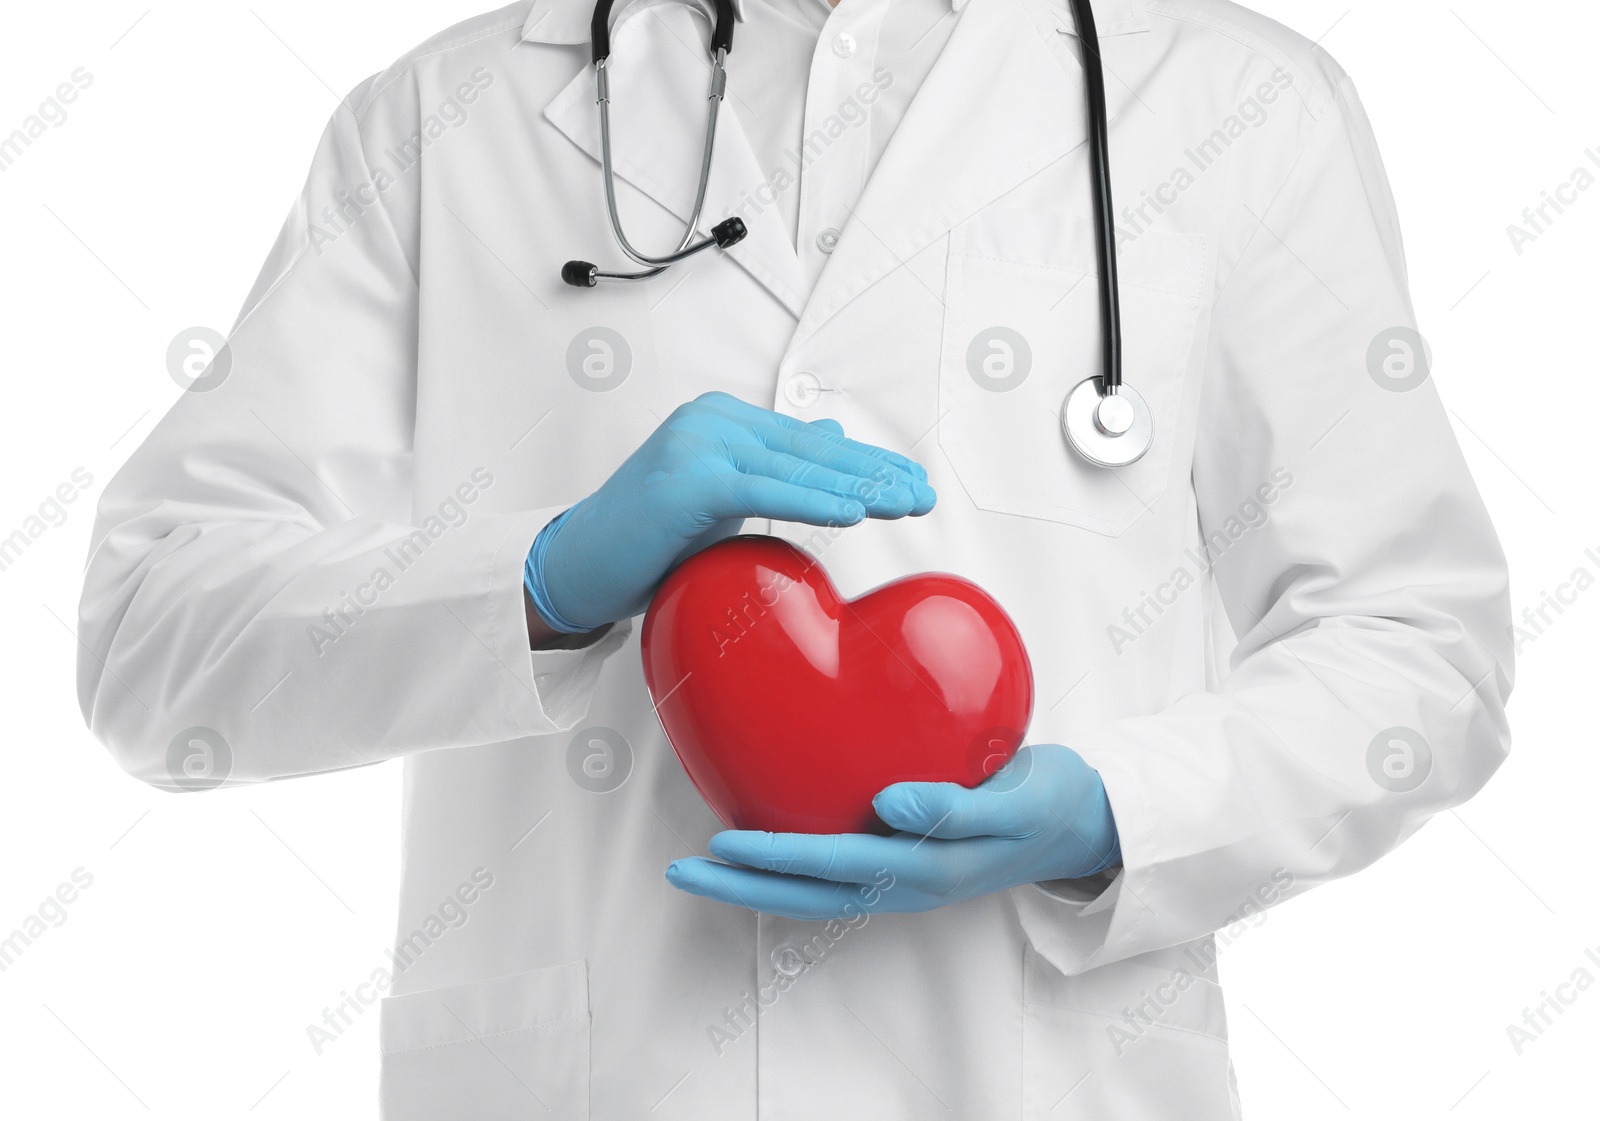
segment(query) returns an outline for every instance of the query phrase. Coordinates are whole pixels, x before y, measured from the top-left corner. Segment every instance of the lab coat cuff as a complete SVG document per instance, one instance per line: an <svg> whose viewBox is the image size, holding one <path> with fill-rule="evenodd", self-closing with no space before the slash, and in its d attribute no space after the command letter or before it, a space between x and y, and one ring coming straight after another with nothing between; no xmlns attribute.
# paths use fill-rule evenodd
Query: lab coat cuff
<svg viewBox="0 0 1600 1121"><path fill-rule="evenodd" d="M517 736L525 737L569 731L585 718L604 662L625 643L633 627L630 619L611 627L598 641L572 648L530 650L525 604L524 567L528 552L541 530L568 508L564 505L511 517L487 559L487 601L494 652L502 667L498 675L503 711L509 714Z"/></svg>
<svg viewBox="0 0 1600 1121"><path fill-rule="evenodd" d="M1094 876L1028 883L1010 891L1021 926L1034 950L1064 974L1074 975L1129 955L1143 921L1155 846L1149 831L1153 821L1144 791L1132 769L1121 763L1129 752L1137 751L1137 744L1113 734L1091 745L1076 743L1071 745L1100 775L1116 821L1122 853L1122 863Z"/></svg>

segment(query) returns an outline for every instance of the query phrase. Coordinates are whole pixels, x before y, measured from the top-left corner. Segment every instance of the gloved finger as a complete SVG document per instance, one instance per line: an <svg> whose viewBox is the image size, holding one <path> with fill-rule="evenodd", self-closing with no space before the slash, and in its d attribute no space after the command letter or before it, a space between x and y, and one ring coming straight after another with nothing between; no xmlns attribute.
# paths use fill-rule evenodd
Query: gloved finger
<svg viewBox="0 0 1600 1121"><path fill-rule="evenodd" d="M785 415L750 403L728 394L716 392L703 395L693 403L702 409L730 419L756 432L770 428L816 434L819 427L825 425L835 430L824 434L830 439L842 442L879 460L890 464L924 481L927 477L925 469L913 460L884 448L847 439L842 434L842 425L831 419L807 421Z"/></svg>
<svg viewBox="0 0 1600 1121"><path fill-rule="evenodd" d="M833 435L842 436L844 431L841 423L832 418L820 418L816 420L808 422L811 427L824 430Z"/></svg>
<svg viewBox="0 0 1600 1121"><path fill-rule="evenodd" d="M908 866L919 862L912 839L861 834L820 835L739 830L727 830L714 835L709 844L711 854L719 859L766 871L839 882L863 884L880 882L888 873L902 879L916 870Z"/></svg>
<svg viewBox="0 0 1600 1121"><path fill-rule="evenodd" d="M902 457L884 458L892 453L827 433L774 428L761 434L765 445L774 451L788 454L862 479L865 492L904 490L911 495L913 514L920 515L932 509L938 496L927 482L925 469Z"/></svg>
<svg viewBox="0 0 1600 1121"><path fill-rule="evenodd" d="M820 462L859 474L872 474L886 469L922 481L926 481L926 471L919 463L905 456L881 447L852 439L844 435L840 426L837 431L821 428L823 421L793 425L775 424L757 427L756 433L763 442L775 449L816 459Z"/></svg>
<svg viewBox="0 0 1600 1121"><path fill-rule="evenodd" d="M842 425L830 418L813 421L807 421L753 405L738 399L718 394L718 410L727 416L749 424L755 429L771 427L800 432L815 432L821 424L837 429L835 439L844 439ZM922 467L909 458L884 448L851 440L847 443L878 458L926 479L926 474Z"/></svg>
<svg viewBox="0 0 1600 1121"><path fill-rule="evenodd" d="M927 478L926 469L913 459L883 447L855 440L838 433L819 431L816 423L801 422L774 413L775 423L754 429L761 439L774 449L815 457L826 447L902 472L924 483Z"/></svg>
<svg viewBox="0 0 1600 1121"><path fill-rule="evenodd" d="M912 486L927 487L902 474L896 476L896 485L885 485L878 481L828 467L807 459L757 446L739 448L733 452L733 465L746 474L764 476L845 498L854 498L863 504L869 515L881 517L901 517L911 513L917 502Z"/></svg>
<svg viewBox="0 0 1600 1121"><path fill-rule="evenodd" d="M937 494L927 480L927 472L922 465L906 457L840 436L824 435L820 440L807 432L792 438L799 446L792 450L824 464L832 464L837 456L845 455L855 460L865 460L865 466L851 466L852 472L871 478L877 486L907 486L914 496L913 516L920 516L930 511L937 501Z"/></svg>
<svg viewBox="0 0 1600 1121"><path fill-rule="evenodd" d="M764 913L804 920L848 917L851 913L879 909L887 894L862 887L736 867L701 858L689 858L675 861L667 867L666 878L674 887L698 896ZM866 901L869 897L881 905L875 908Z"/></svg>
<svg viewBox="0 0 1600 1121"><path fill-rule="evenodd" d="M761 517L821 526L854 526L868 514L865 506L857 499L844 497L762 476L731 473L712 482L703 496L703 508L716 517Z"/></svg>
<svg viewBox="0 0 1600 1121"><path fill-rule="evenodd" d="M814 440L818 437L904 472L926 484L928 473L922 464L894 451L845 437L842 426L836 421L807 421L765 409L721 392L697 399L701 404L747 429L777 451L796 451L777 442L785 435L797 435ZM818 428L825 424L838 432L825 432Z"/></svg>
<svg viewBox="0 0 1600 1121"><path fill-rule="evenodd" d="M941 782L901 782L885 787L873 800L874 811L888 826L908 833L944 839L1021 836L1034 831L1019 819L1015 798L1008 792L967 788L955 783Z"/></svg>

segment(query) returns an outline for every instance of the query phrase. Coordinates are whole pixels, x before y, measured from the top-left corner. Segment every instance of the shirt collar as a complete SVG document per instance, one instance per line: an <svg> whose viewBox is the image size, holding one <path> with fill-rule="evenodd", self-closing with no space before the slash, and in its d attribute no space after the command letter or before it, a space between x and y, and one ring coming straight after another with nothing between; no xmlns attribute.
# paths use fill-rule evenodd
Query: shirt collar
<svg viewBox="0 0 1600 1121"><path fill-rule="evenodd" d="M560 44L587 44L590 38L589 27L593 12L593 0L533 0L523 29L522 38L527 41ZM1146 27L1142 0L1093 0L1097 29L1102 36L1142 30ZM762 0L732 0L737 19L743 22L745 6ZM624 0L624 4L665 2L678 3L686 0ZM960 12L970 0L950 0L952 10Z"/></svg>

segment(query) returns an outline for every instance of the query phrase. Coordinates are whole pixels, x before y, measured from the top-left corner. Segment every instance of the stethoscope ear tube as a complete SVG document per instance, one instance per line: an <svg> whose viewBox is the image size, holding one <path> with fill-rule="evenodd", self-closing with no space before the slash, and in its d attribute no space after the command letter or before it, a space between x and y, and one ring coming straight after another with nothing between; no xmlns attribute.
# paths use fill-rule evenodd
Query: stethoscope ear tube
<svg viewBox="0 0 1600 1121"><path fill-rule="evenodd" d="M609 33L609 22L614 0L597 0L591 19L591 37L592 59L596 64L609 57L610 50ZM713 55L719 50L731 54L734 27L736 20L732 0L713 0L716 16L710 47Z"/></svg>

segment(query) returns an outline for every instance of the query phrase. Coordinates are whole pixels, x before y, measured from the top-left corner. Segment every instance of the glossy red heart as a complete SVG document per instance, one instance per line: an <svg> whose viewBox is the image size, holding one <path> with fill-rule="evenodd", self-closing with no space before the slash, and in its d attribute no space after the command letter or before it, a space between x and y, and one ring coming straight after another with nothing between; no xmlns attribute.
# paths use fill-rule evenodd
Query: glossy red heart
<svg viewBox="0 0 1600 1121"><path fill-rule="evenodd" d="M998 603L970 580L936 572L898 579L849 602L841 599L819 562L778 538L746 535L727 539L693 556L670 574L652 600L641 631L645 679L668 737L696 788L724 823L734 828L816 833L886 831L870 805L875 793L897 781L954 781L971 787L999 769L1020 745L1029 721L1034 693L1030 662L1017 628Z"/></svg>

